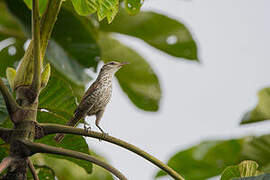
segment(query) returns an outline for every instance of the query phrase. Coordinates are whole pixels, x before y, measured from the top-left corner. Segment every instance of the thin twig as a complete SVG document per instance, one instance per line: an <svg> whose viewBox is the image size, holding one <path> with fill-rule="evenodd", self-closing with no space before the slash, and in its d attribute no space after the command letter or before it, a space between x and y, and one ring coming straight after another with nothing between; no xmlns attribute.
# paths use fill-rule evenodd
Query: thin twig
<svg viewBox="0 0 270 180"><path fill-rule="evenodd" d="M29 156L30 155L32 155L36 153L45 153L62 155L84 160L91 162L102 167L110 172L121 180L127 180L127 178L119 171L117 169L106 163L93 156L89 155L79 152L65 149L61 148L57 148L52 146L47 145L38 143L32 143L34 142L23 140L25 141L19 141L27 147L30 152Z"/></svg>
<svg viewBox="0 0 270 180"><path fill-rule="evenodd" d="M9 157L5 157L2 161L0 165L0 173L1 173L7 168L8 168L13 159L12 157L8 156Z"/></svg>
<svg viewBox="0 0 270 180"><path fill-rule="evenodd" d="M32 38L34 45L33 49L34 63L34 73L32 83L32 87L35 92L36 96L38 95L40 87L41 81L41 65L40 46L40 28L39 9L39 0L32 0L33 7L32 8Z"/></svg>
<svg viewBox="0 0 270 180"><path fill-rule="evenodd" d="M4 99L8 112L11 118L12 116L12 114L17 111L20 107L17 103L13 97L11 93L5 85L1 77L0 78L0 90Z"/></svg>
<svg viewBox="0 0 270 180"><path fill-rule="evenodd" d="M28 166L34 179L35 180L39 180L39 178L37 174L34 166L31 160L29 159L31 158L27 158Z"/></svg>
<svg viewBox="0 0 270 180"><path fill-rule="evenodd" d="M102 140L115 144L131 151L146 159L160 168L166 172L172 177L175 179L180 180L184 180L184 178L179 174L171 168L153 156L144 151L137 147L124 141L108 135L105 135L101 133L92 131L88 131L88 132L82 129L66 126L53 124L45 123L44 124L40 124L43 129L45 135L53 134L58 133L73 134L85 136L95 138L101 140Z"/></svg>

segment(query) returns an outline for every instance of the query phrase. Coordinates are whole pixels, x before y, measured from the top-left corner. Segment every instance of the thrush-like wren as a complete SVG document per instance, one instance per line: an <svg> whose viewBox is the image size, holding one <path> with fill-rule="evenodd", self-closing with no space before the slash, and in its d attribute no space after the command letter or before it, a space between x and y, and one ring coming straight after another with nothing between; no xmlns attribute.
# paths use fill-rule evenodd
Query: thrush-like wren
<svg viewBox="0 0 270 180"><path fill-rule="evenodd" d="M124 65L128 63L124 63L116 62L112 61L103 65L96 80L93 83L88 89L82 98L81 101L75 111L73 117L65 124L68 126L76 126L77 123L83 118L83 119L87 116L95 115L96 119L95 123L98 128L99 128L101 132L105 134L101 127L100 128L99 123L103 115L105 108L109 101L111 97L112 91L112 81L114 74ZM64 134L58 134L53 138L58 142L62 142L60 141L64 138ZM86 131L87 129L84 121L84 127Z"/></svg>

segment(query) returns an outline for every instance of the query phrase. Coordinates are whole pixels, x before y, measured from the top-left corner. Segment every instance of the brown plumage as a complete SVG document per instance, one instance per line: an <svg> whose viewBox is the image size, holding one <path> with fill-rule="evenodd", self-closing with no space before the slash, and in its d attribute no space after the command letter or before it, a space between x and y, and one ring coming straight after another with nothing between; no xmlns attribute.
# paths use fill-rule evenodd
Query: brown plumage
<svg viewBox="0 0 270 180"><path fill-rule="evenodd" d="M112 62L108 62L110 63L107 63L102 67L96 80L88 89L82 98L81 102L80 103L76 109L72 118L68 121L66 125L69 126L76 126L76 125L81 119L86 117L87 116L95 115L96 119L95 123L102 133L105 133L99 125L99 123L101 119L104 112L105 108L109 101L111 97L112 91L112 80L114 75L123 65L128 63ZM60 141L64 138L64 134L58 134L53 138L58 142L62 142Z"/></svg>

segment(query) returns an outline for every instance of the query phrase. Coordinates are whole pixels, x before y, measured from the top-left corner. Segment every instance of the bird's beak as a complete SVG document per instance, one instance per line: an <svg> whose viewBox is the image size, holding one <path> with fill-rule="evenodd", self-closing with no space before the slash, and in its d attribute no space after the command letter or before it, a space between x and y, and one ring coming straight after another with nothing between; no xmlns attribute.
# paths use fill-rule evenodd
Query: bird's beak
<svg viewBox="0 0 270 180"><path fill-rule="evenodd" d="M125 65L129 64L131 64L127 62L123 62L118 65L121 67Z"/></svg>

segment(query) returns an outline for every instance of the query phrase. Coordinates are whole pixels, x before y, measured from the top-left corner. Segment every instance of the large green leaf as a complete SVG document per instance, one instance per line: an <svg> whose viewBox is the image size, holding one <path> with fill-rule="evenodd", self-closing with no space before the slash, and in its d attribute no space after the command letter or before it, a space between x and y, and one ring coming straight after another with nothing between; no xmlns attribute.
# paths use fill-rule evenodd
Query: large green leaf
<svg viewBox="0 0 270 180"><path fill-rule="evenodd" d="M161 91L158 79L156 75L148 63L137 53L130 48L125 46L116 40L111 38L105 34L102 34L100 37L99 43L102 50L102 61L107 62L113 60L123 62L128 62L130 63L117 72L116 76L122 89L128 96L133 103L138 107L144 110L151 111L157 111L159 107L159 103L161 96Z"/></svg>
<svg viewBox="0 0 270 180"><path fill-rule="evenodd" d="M240 164L232 166L227 167L223 172L220 180L230 180L234 178L246 177L255 176L261 174L258 170L257 171L259 165L254 161L246 160L244 162L243 160Z"/></svg>
<svg viewBox="0 0 270 180"><path fill-rule="evenodd" d="M233 180L269 180L270 178L270 174L265 174L257 176L253 177L251 177L239 178Z"/></svg>
<svg viewBox="0 0 270 180"><path fill-rule="evenodd" d="M152 46L161 50L173 56L184 58L191 60L198 60L197 53L197 47L195 42L191 34L185 25L175 20L164 15L159 14L154 12L141 12L135 16L130 17L125 11L121 10L118 14L113 22L109 25L105 23L101 23L100 28L105 31L111 32L115 32L137 37L143 40Z"/></svg>
<svg viewBox="0 0 270 180"><path fill-rule="evenodd" d="M108 22L111 23L118 11L119 1L120 0L72 0L73 5L77 13L84 16L97 12L98 17L99 21L100 21L106 17L107 17Z"/></svg>
<svg viewBox="0 0 270 180"><path fill-rule="evenodd" d="M182 175L187 179L192 180L203 180L211 177L216 176L222 172L227 166L239 163L242 160L241 157L242 146L243 140L229 140L227 141L209 141L203 142L198 145L185 150L180 152L176 154L169 160L168 165L174 169ZM158 177L166 175L166 172L161 171L155 176Z"/></svg>
<svg viewBox="0 0 270 180"><path fill-rule="evenodd" d="M57 79L59 78L52 76L47 86L41 93L39 99L39 110L37 118L39 123L53 123L64 124L71 118L76 107L76 100L71 88L69 84L62 79ZM37 141L43 143L57 147L60 147L73 150L79 151L85 153L89 153L88 145L85 140L82 136L67 135L61 143L56 143L53 139L54 134L50 136L47 136ZM51 156L66 159L71 161L77 164L85 169L89 174L92 170L92 164L85 161L67 157L66 156L48 155Z"/></svg>
<svg viewBox="0 0 270 180"><path fill-rule="evenodd" d="M69 56L65 50L55 42L51 41L48 46L47 50L46 57L56 70L68 79L74 83L81 86L85 85L85 84L91 80L91 79L88 74L86 74L85 70L84 72L85 68L76 62L73 58Z"/></svg>
<svg viewBox="0 0 270 180"><path fill-rule="evenodd" d="M168 165L170 166L185 177L190 180L204 180L204 179L219 175L227 166L237 164L244 160L251 160L256 161L259 165L260 169L264 172L270 172L270 159L269 161L270 153L270 135L264 135L257 137L245 137L240 139L220 141L207 141L183 151L181 151L176 154L169 160ZM166 174L161 170L156 176L157 178Z"/></svg>
<svg viewBox="0 0 270 180"><path fill-rule="evenodd" d="M47 1L49 0L39 0L39 14L42 15L46 9L47 5ZM32 10L32 0L23 0L30 10L31 8Z"/></svg>
<svg viewBox="0 0 270 180"><path fill-rule="evenodd" d="M93 172L91 175L86 173L85 170L78 166L74 165L74 163L61 159L54 158L43 155L38 154L33 157L34 161L35 164L40 165L45 165L53 169L55 173L55 174L59 180L109 180L113 180L112 176L109 172L98 166L94 165L93 168Z"/></svg>
<svg viewBox="0 0 270 180"><path fill-rule="evenodd" d="M270 119L270 88L265 88L261 90L260 90L258 94L259 101L257 105L253 110L246 113L242 119L241 124L244 124L257 122L261 121L268 120Z"/></svg>
<svg viewBox="0 0 270 180"><path fill-rule="evenodd" d="M91 67L96 68L99 58L100 54L99 49L93 37L92 38L92 33L89 29L89 26L84 25L78 16L73 14L71 11L65 8L62 8L59 14L58 19L53 30L52 35L52 39L59 45L60 45L64 52L74 61L85 67ZM19 21L22 25L23 28L27 33L29 37L31 30L31 12L22 1L15 1L11 3L10 1L5 1L10 11ZM68 27L74 27L72 28L66 28ZM67 71L66 74L70 74Z"/></svg>
<svg viewBox="0 0 270 180"><path fill-rule="evenodd" d="M52 33L52 37L65 51L71 57L79 63L85 67L91 67L96 68L100 55L100 50L95 40L92 36L91 29L89 30L89 26L85 25L80 20L84 17L79 17L71 11L63 7L59 14L54 28ZM88 23L92 23L89 20ZM91 28L95 28L92 25Z"/></svg>

